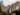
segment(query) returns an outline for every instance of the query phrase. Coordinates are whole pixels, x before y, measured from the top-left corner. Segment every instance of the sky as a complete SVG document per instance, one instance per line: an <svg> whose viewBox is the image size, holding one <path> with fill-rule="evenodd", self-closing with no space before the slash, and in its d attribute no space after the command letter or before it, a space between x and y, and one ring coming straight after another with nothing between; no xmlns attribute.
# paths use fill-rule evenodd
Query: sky
<svg viewBox="0 0 20 15"><path fill-rule="evenodd" d="M10 4L17 2L15 1L20 1L20 0L0 0L1 1L3 1L4 6L5 6L12 5Z"/></svg>
<svg viewBox="0 0 20 15"><path fill-rule="evenodd" d="M3 0L4 7L5 6L6 6L10 5L15 2L17 1L15 0Z"/></svg>
<svg viewBox="0 0 20 15"><path fill-rule="evenodd" d="M0 3L3 3L3 0L0 0Z"/></svg>

